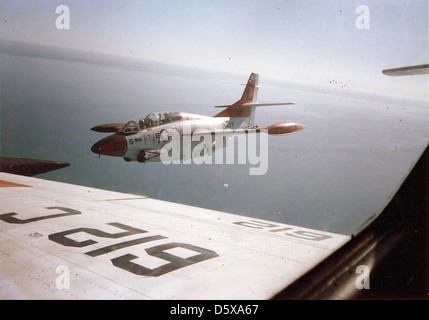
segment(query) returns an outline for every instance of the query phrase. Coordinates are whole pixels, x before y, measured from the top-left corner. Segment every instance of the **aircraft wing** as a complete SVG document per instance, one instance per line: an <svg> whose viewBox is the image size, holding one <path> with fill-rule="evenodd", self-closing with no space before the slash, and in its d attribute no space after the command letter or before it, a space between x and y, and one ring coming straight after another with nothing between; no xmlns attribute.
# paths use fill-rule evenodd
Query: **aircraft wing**
<svg viewBox="0 0 429 320"><path fill-rule="evenodd" d="M70 164L66 162L35 159L20 158L0 157L0 172L4 172L22 175L28 176L32 176L48 172L70 166Z"/></svg>
<svg viewBox="0 0 429 320"><path fill-rule="evenodd" d="M429 72L429 64L424 64L426 65L419 65L402 67L400 68L386 69L382 71L385 75L394 76L402 76L413 75L428 74Z"/></svg>
<svg viewBox="0 0 429 320"><path fill-rule="evenodd" d="M0 173L0 299L255 299L267 299L272 297L349 241L351 237L306 228L152 199L147 197L102 190L4 173Z"/></svg>

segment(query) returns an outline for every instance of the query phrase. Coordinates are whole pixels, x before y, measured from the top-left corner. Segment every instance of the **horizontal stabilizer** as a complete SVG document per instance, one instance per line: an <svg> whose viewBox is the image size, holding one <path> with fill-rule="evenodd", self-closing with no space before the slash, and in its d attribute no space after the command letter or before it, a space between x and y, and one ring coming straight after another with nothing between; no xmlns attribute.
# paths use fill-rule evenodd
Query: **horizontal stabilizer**
<svg viewBox="0 0 429 320"><path fill-rule="evenodd" d="M289 105L293 105L297 103L295 102L276 103L264 103L248 102L250 103L245 103L241 104L241 106L248 107L255 107L268 106L272 106ZM219 106L215 106L215 108L227 108L232 106L230 105L223 105Z"/></svg>
<svg viewBox="0 0 429 320"><path fill-rule="evenodd" d="M290 105L292 105L296 104L296 102L278 103L256 103L250 102L252 103L246 103L242 106L253 107L270 106Z"/></svg>

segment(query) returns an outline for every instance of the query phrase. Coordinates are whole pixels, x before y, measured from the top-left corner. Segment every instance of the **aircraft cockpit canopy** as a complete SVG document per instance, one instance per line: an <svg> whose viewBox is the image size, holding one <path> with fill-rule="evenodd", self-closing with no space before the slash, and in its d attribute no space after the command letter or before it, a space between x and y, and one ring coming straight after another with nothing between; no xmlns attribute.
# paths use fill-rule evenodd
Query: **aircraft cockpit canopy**
<svg viewBox="0 0 429 320"><path fill-rule="evenodd" d="M182 119L182 116L180 112L158 112L156 113L152 113L147 115L141 116L127 122L124 126L119 132L121 133L128 134L135 133L140 131L146 129L173 122L177 121Z"/></svg>

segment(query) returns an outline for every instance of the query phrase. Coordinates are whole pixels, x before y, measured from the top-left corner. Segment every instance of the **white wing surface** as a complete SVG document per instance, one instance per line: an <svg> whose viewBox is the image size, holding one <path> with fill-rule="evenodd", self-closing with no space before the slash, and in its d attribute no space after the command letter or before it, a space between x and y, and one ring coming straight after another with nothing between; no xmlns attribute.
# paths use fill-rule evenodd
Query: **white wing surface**
<svg viewBox="0 0 429 320"><path fill-rule="evenodd" d="M289 285L348 241L351 237L306 228L152 199L143 196L131 195L4 173L0 173L0 299L268 299Z"/></svg>

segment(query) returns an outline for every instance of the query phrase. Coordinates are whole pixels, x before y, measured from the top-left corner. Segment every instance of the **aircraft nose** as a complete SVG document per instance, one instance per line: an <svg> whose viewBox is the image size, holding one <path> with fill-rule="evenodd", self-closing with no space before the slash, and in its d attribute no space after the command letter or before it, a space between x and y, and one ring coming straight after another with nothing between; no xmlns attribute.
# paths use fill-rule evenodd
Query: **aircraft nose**
<svg viewBox="0 0 429 320"><path fill-rule="evenodd" d="M124 156L127 150L127 142L125 137L117 134L113 134L97 142L91 147L91 151L99 155L104 155L122 157Z"/></svg>

